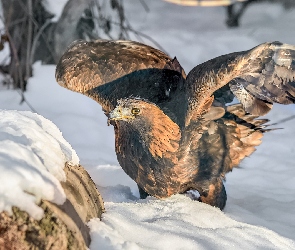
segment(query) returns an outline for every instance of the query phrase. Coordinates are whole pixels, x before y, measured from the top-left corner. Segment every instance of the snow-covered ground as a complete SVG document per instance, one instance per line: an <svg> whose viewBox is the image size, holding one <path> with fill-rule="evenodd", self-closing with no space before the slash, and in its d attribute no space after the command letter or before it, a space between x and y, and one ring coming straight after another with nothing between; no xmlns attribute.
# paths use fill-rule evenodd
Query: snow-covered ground
<svg viewBox="0 0 295 250"><path fill-rule="evenodd" d="M0 116L1 120L0 125L0 184L0 211L4 210L10 213L12 206L17 206L21 209L27 211L33 217L37 219L41 219L43 215L43 210L35 204L42 199L48 200L58 204L64 204L66 197L63 189L59 181L65 181L66 177L63 168L65 162L68 161L74 165L79 164L79 158L68 142L62 137L62 134L54 124L40 115L27 111L0 110Z"/></svg>
<svg viewBox="0 0 295 250"><path fill-rule="evenodd" d="M226 188L228 196L227 204L223 212L207 205L193 201L183 195L177 195L165 200L150 198L143 200L138 199L138 193L135 183L121 170L114 152L114 137L113 128L108 125L100 106L89 98L62 88L55 82L54 75L55 66L45 66L37 62L34 66L34 75L30 80L25 97L40 115L54 122L77 153L81 163L88 171L102 193L105 202L106 210L101 222L97 219L90 222L92 240L91 249L295 249L295 167L293 162L295 149L295 133L293 126L295 119L275 126L285 128L265 134L262 144L252 156L244 161L240 167L227 175ZM224 25L225 15L225 8L184 7L157 0L145 1L151 10L147 14L139 1L125 0L125 8L128 20L134 28L152 37L172 56L176 56L187 72L196 65L211 58L234 51L245 50L263 42L277 40L295 45L295 9L286 12L280 4L258 4L250 6L241 20L241 27L237 29L229 29ZM6 89L2 87L0 91L0 109L31 110L26 104L19 105L20 97L16 91ZM295 114L295 106L276 106L267 117L274 123ZM46 144L43 150L56 149L57 145ZM20 115L12 114L17 122L25 123ZM154 45L151 41L144 39L147 44ZM0 117L0 124L3 124L3 117ZM26 162L32 163L28 157ZM132 34L131 39L137 39ZM27 146L32 147L31 141ZM0 140L8 137L2 136Z"/></svg>

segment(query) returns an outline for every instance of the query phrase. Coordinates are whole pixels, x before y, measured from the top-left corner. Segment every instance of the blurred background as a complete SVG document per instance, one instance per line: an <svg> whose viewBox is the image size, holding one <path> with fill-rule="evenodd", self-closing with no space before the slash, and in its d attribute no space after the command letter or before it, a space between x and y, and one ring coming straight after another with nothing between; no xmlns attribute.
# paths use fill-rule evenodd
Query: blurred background
<svg viewBox="0 0 295 250"><path fill-rule="evenodd" d="M1 82L25 91L28 79L32 74L32 64L36 61L41 60L43 64L56 64L63 52L70 43L77 39L95 39L99 38L114 39L132 39L144 42L146 40L154 46L165 51L156 35L148 30L142 30L142 26L145 21L147 26L151 16L158 15L157 26L165 27L167 23L176 30L186 30L198 37L198 27L202 26L202 30L209 32L215 29L222 30L221 26L238 29L242 25L244 15L252 15L254 20L259 16L265 19L265 23L253 23L251 32L256 33L258 28L263 28L264 24L269 21L268 11L271 17L277 13L268 10L269 6L276 5L278 9L287 13L290 9L295 7L295 0L289 0L175 0L157 1L163 3L155 3L155 1L139 0L130 1L124 0L110 0L106 1L90 0L2 0L1 16L0 71L4 77ZM254 11L259 3L264 3L267 12ZM149 26L155 26L152 21ZM245 24L249 29L252 26ZM169 38L173 39L176 34Z"/></svg>
<svg viewBox="0 0 295 250"><path fill-rule="evenodd" d="M142 42L162 50L172 57L176 56L181 65L187 73L195 66L205 61L218 56L236 51L248 50L261 43L276 40L295 45L295 0L255 0L241 1L219 0L33 0L1 0L0 21L0 109L13 109L37 112L57 125L64 137L76 151L80 159L80 163L85 167L101 191L109 211L115 210L115 202L129 202L138 198L137 186L123 171L117 161L114 148L114 132L112 126L107 127L107 120L99 105L89 98L60 87L55 80L55 65L68 45L76 39L128 39ZM225 215L239 221L268 228L285 237L295 240L294 230L295 226L295 170L294 165L295 143L294 121L286 119L295 115L294 105L276 105L267 117L274 123L282 121L277 127L284 128L266 134L261 145L253 155L243 161L240 167L227 175L226 188L228 195L228 201L224 211ZM236 239L238 248L251 250L246 239L240 247L240 241L246 238L247 234L237 237L228 232L229 243ZM180 216L179 224L171 229L169 223L168 227L178 236L183 220ZM212 242L216 241L216 231L213 225L206 234L212 233ZM172 232L169 238L166 233L161 239L171 243L175 237ZM191 243L195 245L195 238L187 236ZM146 248L150 246L151 242L147 239ZM207 213L199 216L207 219ZM138 221L133 222L137 227Z"/></svg>

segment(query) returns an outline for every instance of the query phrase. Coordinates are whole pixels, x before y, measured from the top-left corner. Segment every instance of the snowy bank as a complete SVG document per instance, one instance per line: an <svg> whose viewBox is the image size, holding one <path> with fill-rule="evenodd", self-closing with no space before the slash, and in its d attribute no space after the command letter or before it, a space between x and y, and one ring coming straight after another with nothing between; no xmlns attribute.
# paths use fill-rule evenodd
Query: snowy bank
<svg viewBox="0 0 295 250"><path fill-rule="evenodd" d="M27 212L33 217L37 219L41 218L43 214L43 210L35 204L42 199L47 200L61 205L65 200L65 193L59 181L65 181L65 174L63 170L65 162L69 161L74 165L79 164L79 158L68 142L66 142L58 128L53 123L41 116L30 112L8 111L2 110L0 113L0 181L0 212L5 210L10 213L12 206L16 206Z"/></svg>
<svg viewBox="0 0 295 250"><path fill-rule="evenodd" d="M147 200L131 201L123 203L116 203L110 202L106 203L106 212L103 216L102 222L96 219L92 219L89 224L90 225L92 238L91 249L102 249L106 250L113 249L286 249L294 249L295 245L293 241L283 237L266 228L254 226L231 219L217 208L199 202L193 201L189 198L182 195L175 195L170 198L163 200L157 200L151 197Z"/></svg>
<svg viewBox="0 0 295 250"><path fill-rule="evenodd" d="M295 142L294 119L276 126L284 129L265 134L263 141L252 156L243 161L240 167L227 175L226 188L228 195L228 202L223 212L197 202L192 202L187 197L176 196L163 201L149 200L145 201L139 200L136 185L123 171L117 162L114 147L114 135L113 128L107 125L106 118L97 103L83 95L69 91L59 86L54 79L55 66L36 63L34 69L34 76L30 79L25 97L38 112L55 123L79 155L80 160L102 192L106 207L101 223L95 219L90 222L93 241L90 249L103 249L97 245L101 244L108 249L134 249L144 248L161 249L168 246L169 241L173 242L171 249L182 249L189 245L194 249L209 249L217 242L221 242L220 248L225 248L230 243L240 249L263 249L264 243L272 249L295 249L294 243L295 237L294 231L295 225L295 171L294 164ZM285 11L281 5L263 3L250 6L242 17L240 29L228 29L225 25L225 8L191 8L169 4L163 1L155 0L145 1L149 6L150 12L145 12L139 1L125 0L126 15L135 30L139 30L155 39L172 57L176 56L187 72L199 63L217 56L231 52L249 49L262 42L279 40L286 43L295 44L295 9ZM30 110L27 104L19 105L20 97L18 93L12 90L0 89L0 108L23 110ZM273 122L295 115L294 105L289 106L276 106L268 117ZM224 228L219 222L231 226ZM130 35L134 41L138 37ZM143 41L153 45L149 40ZM202 226L206 222L207 228Z"/></svg>

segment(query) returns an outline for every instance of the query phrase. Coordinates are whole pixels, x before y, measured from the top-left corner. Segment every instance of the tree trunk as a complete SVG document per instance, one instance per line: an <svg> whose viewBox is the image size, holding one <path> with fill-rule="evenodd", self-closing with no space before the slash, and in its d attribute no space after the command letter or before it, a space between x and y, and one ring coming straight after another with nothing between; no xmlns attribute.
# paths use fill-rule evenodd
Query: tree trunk
<svg viewBox="0 0 295 250"><path fill-rule="evenodd" d="M68 45L73 41L80 38L77 29L77 25L84 11L89 5L92 0L68 0L58 23L50 23L51 14L47 12L42 5L42 0L2 0L3 11L5 26L5 32L9 42L11 55L11 59L7 74L11 76L14 88L19 88L25 92L28 78L32 76L32 63L37 60L41 60L46 63L56 63ZM1 66L2 72L8 68Z"/></svg>
<svg viewBox="0 0 295 250"><path fill-rule="evenodd" d="M70 43L80 38L77 30L77 26L80 19L84 11L90 6L91 0L69 0L65 6L62 14L60 18L57 23L54 34L54 44L59 45L54 47L55 53L55 62L57 63L59 59Z"/></svg>
<svg viewBox="0 0 295 250"><path fill-rule="evenodd" d="M119 39L125 38L126 29L124 25L125 19L122 0L113 0L108 2L110 8L119 18L118 22L112 20L105 12L108 5L103 3L101 4L96 0L68 0L59 19L56 23L51 21L53 15L47 12L42 4L42 0L2 0L5 29L6 34L2 37L7 37L10 46L11 60L9 65L0 65L0 72L10 74L14 88L19 88L25 92L28 78L32 75L32 65L36 60L40 60L46 64L53 64L57 63L59 59L70 43L78 39L94 39L100 37L97 30L101 29L109 38ZM111 37L110 32L113 26L119 28L119 34L115 37ZM1 37L0 46L0 51L5 41Z"/></svg>
<svg viewBox="0 0 295 250"><path fill-rule="evenodd" d="M49 15L48 15L42 6L40 0L2 0L3 14L4 16L5 32L9 42L11 55L11 60L7 72L11 77L13 81L13 85L15 88L19 88L24 91L26 88L26 83L28 79L32 74L31 61L32 61L31 54L31 49L34 37L40 28L45 22Z"/></svg>
<svg viewBox="0 0 295 250"><path fill-rule="evenodd" d="M64 169L68 180L62 184L65 191L67 199L65 203L61 206L42 200L40 204L44 211L44 217L39 221L32 218L27 213L20 210L16 207L13 208L13 214L10 215L5 212L0 213L0 250L9 250L15 249L19 250L36 249L54 249L58 250L69 249L87 249L90 243L89 229L86 224L91 218L101 218L104 208L102 198L95 185L86 171L82 166L72 166L66 165Z"/></svg>

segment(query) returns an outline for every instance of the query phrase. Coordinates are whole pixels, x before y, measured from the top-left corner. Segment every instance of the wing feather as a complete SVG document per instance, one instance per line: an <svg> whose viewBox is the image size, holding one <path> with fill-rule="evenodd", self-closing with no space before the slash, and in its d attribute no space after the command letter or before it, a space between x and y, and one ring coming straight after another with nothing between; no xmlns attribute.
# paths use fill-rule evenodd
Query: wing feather
<svg viewBox="0 0 295 250"><path fill-rule="evenodd" d="M234 94L247 112L258 116L265 115L272 107L272 103L288 104L295 103L295 46L276 42L262 44L248 51L237 52L218 57L195 67L188 75L186 82L186 93L188 101L188 110L185 123L187 126L193 118L194 120L201 116L206 111L203 107L214 94L217 101L222 102L227 100L231 100L228 89ZM227 84L230 88L225 88Z"/></svg>
<svg viewBox="0 0 295 250"><path fill-rule="evenodd" d="M269 130L265 130L266 125L264 124L269 121L266 119L256 119L259 117L257 116L246 113L244 109L241 104L237 104L226 107L226 115L222 119L226 125L223 129L223 132L225 135L229 149L230 162L224 169L224 174L230 171L240 163L244 158L249 156L256 150L255 147L261 144L261 138L263 137L263 133Z"/></svg>
<svg viewBox="0 0 295 250"><path fill-rule="evenodd" d="M79 40L71 44L60 60L56 68L56 80L62 86L71 90L87 95L102 105L104 110L108 112L116 106L117 100L134 96L139 96L154 102L158 103L170 98L166 94L168 90L173 92L178 87L178 83L185 77L185 73L178 62L176 58L172 59L162 51L140 43L131 41L121 41L99 40L88 42Z"/></svg>

